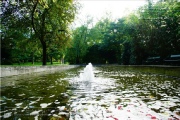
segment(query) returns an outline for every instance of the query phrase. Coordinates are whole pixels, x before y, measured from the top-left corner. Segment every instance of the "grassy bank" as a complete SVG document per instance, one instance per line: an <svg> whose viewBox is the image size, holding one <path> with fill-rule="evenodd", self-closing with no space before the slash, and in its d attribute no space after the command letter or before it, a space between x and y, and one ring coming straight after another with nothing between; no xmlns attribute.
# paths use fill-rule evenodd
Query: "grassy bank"
<svg viewBox="0 0 180 120"><path fill-rule="evenodd" d="M25 63L20 63L22 64L16 63L11 64L13 65L1 65L2 67L5 66L42 66L42 62L35 62L33 65L32 62L27 62ZM53 62L53 64L52 64L49 62L47 62L48 67L50 65L65 65L63 64L62 64L58 62Z"/></svg>

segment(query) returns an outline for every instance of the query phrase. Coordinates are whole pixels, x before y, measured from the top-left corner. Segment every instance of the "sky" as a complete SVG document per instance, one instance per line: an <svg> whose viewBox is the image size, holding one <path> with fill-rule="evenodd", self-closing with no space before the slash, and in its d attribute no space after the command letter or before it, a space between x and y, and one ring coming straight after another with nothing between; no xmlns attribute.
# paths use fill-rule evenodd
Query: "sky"
<svg viewBox="0 0 180 120"><path fill-rule="evenodd" d="M111 17L113 21L114 20L122 17L126 15L127 15L133 11L137 10L139 7L144 5L148 3L147 2L146 0L78 0L82 7L79 11L79 13L76 18L74 24L74 26L78 27L79 26L85 22L86 22L87 18L87 16L89 16L93 17L93 24L94 24L100 19L104 16L107 14L105 13L111 13Z"/></svg>

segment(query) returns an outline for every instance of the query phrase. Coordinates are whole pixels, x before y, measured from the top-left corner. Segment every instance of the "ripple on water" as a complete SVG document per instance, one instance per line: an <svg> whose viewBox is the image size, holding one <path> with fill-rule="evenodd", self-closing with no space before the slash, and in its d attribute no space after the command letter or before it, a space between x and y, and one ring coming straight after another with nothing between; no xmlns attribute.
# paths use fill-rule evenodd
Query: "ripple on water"
<svg viewBox="0 0 180 120"><path fill-rule="evenodd" d="M20 85L17 87L13 87L13 89L17 89L21 91L17 92L12 92L10 96L7 94L7 97L1 98L1 106L14 105L14 109L3 111L1 111L1 118L13 119L13 112L23 107L21 112L30 114L32 119L41 119L40 114L47 111L46 117L54 119L61 119L62 116L70 117L70 120L86 120L106 120L111 119L120 120L129 119L133 120L140 119L160 119L164 120L173 119L177 118L180 119L179 110L180 103L179 98L180 97L179 90L179 86L176 81L172 81L171 77L167 77L151 74L147 74L137 73L129 71L122 71L124 70L114 71L108 70L105 72L101 69L94 71L96 77L92 81L80 80L77 76L77 72L73 73L66 73L72 77L66 76L65 77L65 73L60 75L56 75L44 76L33 81L28 82L28 85ZM67 82L68 80L70 86L66 87L64 81ZM15 99L16 95L19 97ZM22 93L22 90L26 92Z"/></svg>

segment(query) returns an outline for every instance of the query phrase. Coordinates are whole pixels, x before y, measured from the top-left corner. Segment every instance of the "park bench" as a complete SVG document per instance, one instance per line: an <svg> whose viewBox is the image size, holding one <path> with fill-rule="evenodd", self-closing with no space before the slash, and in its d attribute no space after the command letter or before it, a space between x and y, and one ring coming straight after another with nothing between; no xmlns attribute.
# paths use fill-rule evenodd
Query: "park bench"
<svg viewBox="0 0 180 120"><path fill-rule="evenodd" d="M180 63L180 54L176 54L178 55L171 55L164 59L164 64L169 65L178 65L179 67Z"/></svg>
<svg viewBox="0 0 180 120"><path fill-rule="evenodd" d="M160 56L155 56L157 57L148 57L146 61L145 62L146 65L156 65L160 63Z"/></svg>

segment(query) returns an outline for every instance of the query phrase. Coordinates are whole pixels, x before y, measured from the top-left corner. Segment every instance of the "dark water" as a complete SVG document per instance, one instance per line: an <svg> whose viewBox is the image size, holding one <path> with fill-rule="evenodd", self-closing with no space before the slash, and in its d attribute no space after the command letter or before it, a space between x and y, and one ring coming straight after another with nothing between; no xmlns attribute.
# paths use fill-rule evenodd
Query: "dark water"
<svg viewBox="0 0 180 120"><path fill-rule="evenodd" d="M168 72L151 71L148 67L148 70L143 68L139 69L135 68L114 66L102 66L100 67L94 67L93 70L95 76L94 80L88 81L79 79L80 72L83 72L83 67L69 70L62 72L53 72L50 74L39 75L33 74L29 74L25 76L18 76L2 78L1 81L1 119L14 120L63 120L67 119L74 120L107 120L105 119L113 120L128 119L135 120L140 118L147 120L157 119L168 120L180 119L180 76L173 76L179 72L171 74Z"/></svg>

